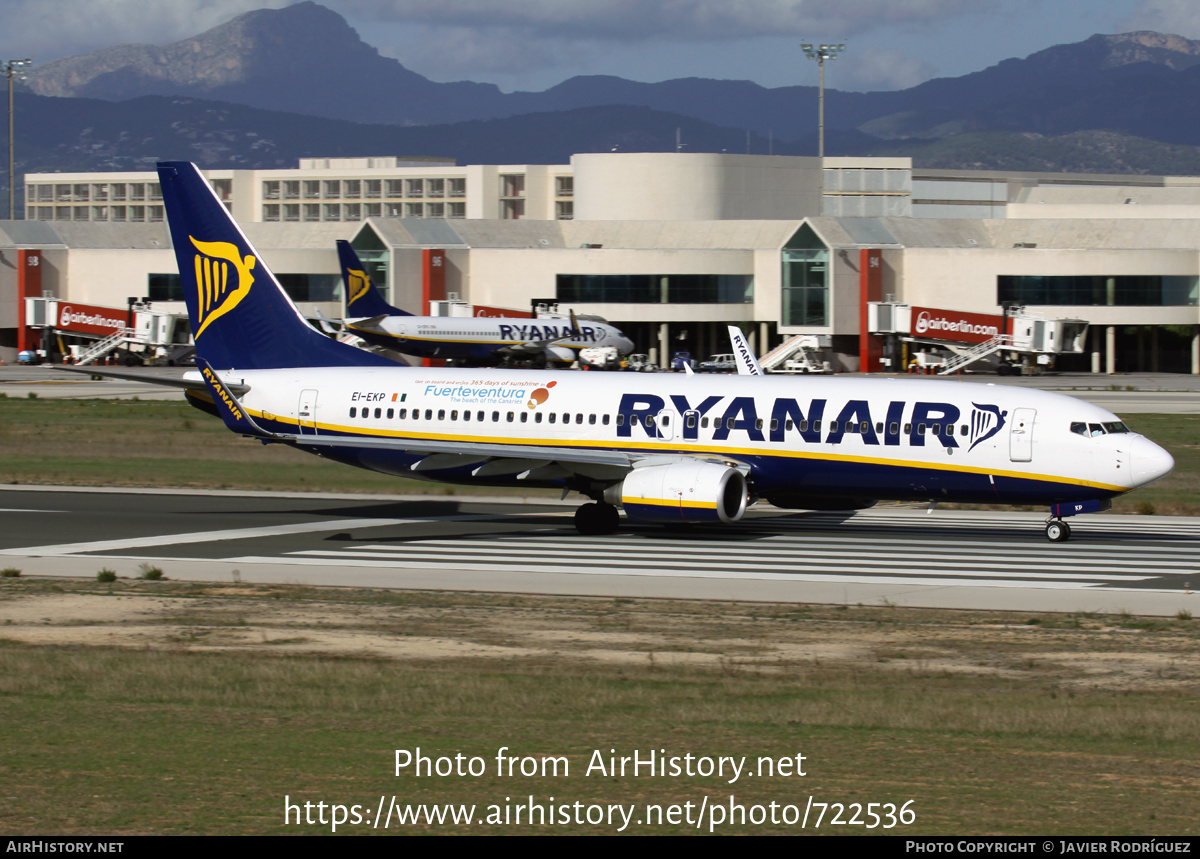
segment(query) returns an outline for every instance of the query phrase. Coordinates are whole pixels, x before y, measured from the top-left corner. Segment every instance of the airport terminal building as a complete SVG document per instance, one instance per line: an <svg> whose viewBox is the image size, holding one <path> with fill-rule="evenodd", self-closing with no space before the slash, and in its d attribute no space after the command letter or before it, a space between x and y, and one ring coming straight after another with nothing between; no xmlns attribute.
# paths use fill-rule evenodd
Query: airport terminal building
<svg viewBox="0 0 1200 859"><path fill-rule="evenodd" d="M870 304L892 304L965 318L1002 318L1007 308L1024 307L1029 315L1089 322L1084 354L1060 357L1062 368L1100 372L1200 372L1200 178L913 169L909 159L817 158L687 153L600 153L576 155L569 165L459 165L441 159L305 159L296 170L219 170L205 174L302 310L342 315L335 240L350 239L394 304L417 313L453 297L474 305L524 310L540 303L602 316L624 330L658 364L680 350L701 356L729 350L725 325L741 325L760 355L794 333L815 335L838 371L880 370L882 334L867 311ZM75 307L75 317L102 318L115 327L131 301L149 302L155 310L182 312L183 300L155 173L27 174L24 221L0 222L0 360L12 361L21 348L44 348L101 334L35 315L31 298Z"/></svg>

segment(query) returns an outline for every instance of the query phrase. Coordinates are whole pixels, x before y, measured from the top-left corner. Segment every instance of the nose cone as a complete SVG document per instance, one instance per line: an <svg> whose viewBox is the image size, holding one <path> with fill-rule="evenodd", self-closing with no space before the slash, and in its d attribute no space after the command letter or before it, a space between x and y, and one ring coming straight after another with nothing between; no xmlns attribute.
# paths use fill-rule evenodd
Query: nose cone
<svg viewBox="0 0 1200 859"><path fill-rule="evenodd" d="M632 340L626 336L622 335L617 337L617 342L616 347L621 354L630 354L635 346Z"/></svg>
<svg viewBox="0 0 1200 859"><path fill-rule="evenodd" d="M1141 487L1160 479L1170 473L1175 465L1173 457L1165 450L1147 438L1139 436L1133 440L1130 453L1131 478L1133 487Z"/></svg>

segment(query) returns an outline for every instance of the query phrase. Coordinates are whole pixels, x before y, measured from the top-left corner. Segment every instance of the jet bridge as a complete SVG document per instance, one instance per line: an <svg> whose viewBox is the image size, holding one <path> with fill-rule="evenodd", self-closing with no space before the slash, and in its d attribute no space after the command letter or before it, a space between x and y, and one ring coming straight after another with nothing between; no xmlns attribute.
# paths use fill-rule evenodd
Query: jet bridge
<svg viewBox="0 0 1200 859"><path fill-rule="evenodd" d="M1052 366L1056 355L1084 353L1088 321L1071 318L1048 318L1019 306L1011 308L1002 316L912 306L888 302L871 302L868 306L868 325L871 334L894 335L902 343L938 347L951 354L935 371L940 375L956 373L985 360L994 361L999 374L1037 374Z"/></svg>
<svg viewBox="0 0 1200 859"><path fill-rule="evenodd" d="M88 305L52 298L26 298L25 317L27 326L55 336L65 354L69 352L74 363L81 365L96 363L120 350L141 353L143 359L160 360L166 363L184 363L194 352L187 315L152 310L149 304L131 304L127 309Z"/></svg>

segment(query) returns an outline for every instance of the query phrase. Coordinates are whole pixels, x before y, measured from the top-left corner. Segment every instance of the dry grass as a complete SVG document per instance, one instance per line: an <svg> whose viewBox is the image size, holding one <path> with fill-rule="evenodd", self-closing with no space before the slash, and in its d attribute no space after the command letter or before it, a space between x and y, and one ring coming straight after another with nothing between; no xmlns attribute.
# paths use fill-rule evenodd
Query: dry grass
<svg viewBox="0 0 1200 859"><path fill-rule="evenodd" d="M1200 702L1200 626L1187 618L1143 623L1129 616L1007 615L858 607L811 607L183 584L175 582L61 583L25 578L0 582L0 776L6 785L8 832L282 833L282 798L372 804L383 794L417 802L502 803L504 796L588 802L699 802L702 797L748 802L915 801L914 833L1179 834L1195 832L1196 705ZM581 774L596 749L779 757L805 754L810 775L804 779L600 778ZM502 745L521 755L563 754L573 763L570 778L417 780L392 774L393 750L419 746L430 753L493 756ZM528 832L527 827L475 827L429 831ZM609 827L581 825L554 831L609 832ZM794 826L747 828L794 833Z"/></svg>

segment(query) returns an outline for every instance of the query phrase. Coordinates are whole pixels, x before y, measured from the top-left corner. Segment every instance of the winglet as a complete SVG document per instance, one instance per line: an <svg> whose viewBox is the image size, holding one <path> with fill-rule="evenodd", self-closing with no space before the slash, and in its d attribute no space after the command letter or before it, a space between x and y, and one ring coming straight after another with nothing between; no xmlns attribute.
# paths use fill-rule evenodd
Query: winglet
<svg viewBox="0 0 1200 859"><path fill-rule="evenodd" d="M195 361L212 395L214 404L227 427L231 430L243 435L266 439L279 438L273 434L265 431L255 423L233 393L207 361L198 356Z"/></svg>
<svg viewBox="0 0 1200 859"><path fill-rule="evenodd" d="M728 326L733 350L737 363L739 375L763 376L763 371L757 360L751 352L744 336L739 328L735 326Z"/></svg>
<svg viewBox="0 0 1200 859"><path fill-rule="evenodd" d="M570 335L574 338L579 338L583 336L578 325L574 310L573 309L569 311L569 316L572 334Z"/></svg>

